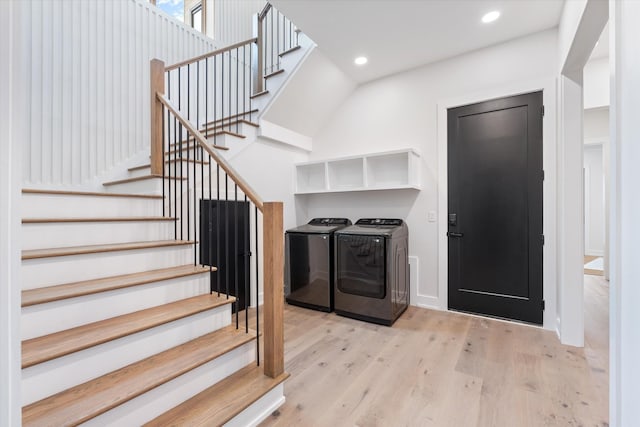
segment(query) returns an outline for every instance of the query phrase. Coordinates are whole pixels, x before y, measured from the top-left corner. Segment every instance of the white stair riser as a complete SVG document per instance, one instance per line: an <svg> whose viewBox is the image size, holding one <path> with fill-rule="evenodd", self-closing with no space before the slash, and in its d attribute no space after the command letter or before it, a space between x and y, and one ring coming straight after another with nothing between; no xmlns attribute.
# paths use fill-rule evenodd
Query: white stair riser
<svg viewBox="0 0 640 427"><path fill-rule="evenodd" d="M87 422L84 426L139 426L167 411L251 363L255 363L255 340L246 344L216 359L150 391L115 408Z"/></svg>
<svg viewBox="0 0 640 427"><path fill-rule="evenodd" d="M283 383L280 383L247 408L241 412L228 422L224 424L224 427L253 427L257 426L268 417L276 410L285 403L284 391L284 387Z"/></svg>
<svg viewBox="0 0 640 427"><path fill-rule="evenodd" d="M201 163L197 163L184 161L185 162L175 162L165 163L165 174L169 174L169 169L170 167L171 175L175 175L174 168L175 166L179 175L180 168L182 163L182 169L186 176L187 167L190 173L192 173L194 164L196 165L197 174L200 174L200 168L202 165ZM141 168L128 171L127 178L130 178L150 175L151 170L149 165L149 167ZM205 167L209 167L206 164ZM192 154L189 155L192 157ZM172 157L173 160L173 154Z"/></svg>
<svg viewBox="0 0 640 427"><path fill-rule="evenodd" d="M144 249L121 251L26 260L22 260L22 289L30 289L118 275L178 266L193 263L193 245L184 245Z"/></svg>
<svg viewBox="0 0 640 427"><path fill-rule="evenodd" d="M22 218L51 218L74 217L94 217L98 216L109 217L155 216L162 215L162 199L120 197L88 196L49 195L43 194L31 194L27 193L22 196Z"/></svg>
<svg viewBox="0 0 640 427"><path fill-rule="evenodd" d="M209 274L201 274L194 276L190 276L89 295L26 307L22 308L21 326L23 340L30 339L94 322L191 297L208 293L210 288Z"/></svg>
<svg viewBox="0 0 640 427"><path fill-rule="evenodd" d="M201 336L230 324L231 317L229 304L217 308L118 339L40 364L22 370L22 404L26 405L66 389L85 382Z"/></svg>
<svg viewBox="0 0 640 427"><path fill-rule="evenodd" d="M104 185L105 192L114 193L149 194L162 195L162 178L151 178L143 180L109 185Z"/></svg>
<svg viewBox="0 0 640 427"><path fill-rule="evenodd" d="M174 238L174 221L114 221L112 222L84 222L62 223L41 223L23 224L22 228L23 250L59 247L65 247L111 243L119 243L161 240L168 240Z"/></svg>

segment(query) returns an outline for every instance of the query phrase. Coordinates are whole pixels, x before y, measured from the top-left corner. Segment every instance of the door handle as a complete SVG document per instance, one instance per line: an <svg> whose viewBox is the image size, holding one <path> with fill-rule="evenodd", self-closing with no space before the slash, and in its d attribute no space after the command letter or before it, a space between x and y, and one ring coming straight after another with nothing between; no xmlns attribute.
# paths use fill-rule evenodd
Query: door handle
<svg viewBox="0 0 640 427"><path fill-rule="evenodd" d="M463 237L464 233L452 232L447 232L447 236L450 237L460 238Z"/></svg>

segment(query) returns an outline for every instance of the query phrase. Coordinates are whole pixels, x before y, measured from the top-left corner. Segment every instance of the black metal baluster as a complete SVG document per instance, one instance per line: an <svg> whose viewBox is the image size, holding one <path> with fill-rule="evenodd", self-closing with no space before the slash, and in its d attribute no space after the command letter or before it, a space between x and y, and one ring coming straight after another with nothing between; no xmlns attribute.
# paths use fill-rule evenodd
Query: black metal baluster
<svg viewBox="0 0 640 427"><path fill-rule="evenodd" d="M213 145L216 146L217 144L216 125L217 127L217 95L216 97L217 91L217 56L214 56L214 70L213 74L214 78L212 82L213 90L213 102L214 114L212 124L213 122L213 136L214 140Z"/></svg>
<svg viewBox="0 0 640 427"><path fill-rule="evenodd" d="M255 246L256 244L255 251L256 255L255 259L256 273L256 289L255 293L256 301L256 352L257 365L260 366L259 338L260 334L259 323L259 255L258 232L258 209L255 205Z"/></svg>
<svg viewBox="0 0 640 427"><path fill-rule="evenodd" d="M182 136L183 126L180 122L179 135L179 148L180 178L179 176L180 184L180 218L181 222L180 231L180 240L184 240L184 228L183 223L184 217L183 213L184 203L183 197L184 193L183 184L183 155L182 150L183 134Z"/></svg>
<svg viewBox="0 0 640 427"><path fill-rule="evenodd" d="M183 189L182 176L183 178L182 169L182 138L182 125L180 122L179 127L179 140L177 141L178 145L176 148L179 149L179 155L178 155L180 166L180 222L180 240L183 240L183 218ZM182 91L181 80L181 70L182 69L178 68L178 108L181 112L181 95Z"/></svg>
<svg viewBox="0 0 640 427"><path fill-rule="evenodd" d="M216 261L217 271L217 281L216 281L218 297L220 296L220 290L221 288L219 279L221 275L220 269L226 269L226 266L223 267L220 262L219 262L221 258L220 253L221 248L220 245L220 200L220 165L216 164L217 179L216 180L217 184L216 205L216 253L217 257Z"/></svg>
<svg viewBox="0 0 640 427"><path fill-rule="evenodd" d="M177 231L178 221L182 219L178 217L177 202L178 198L177 187L177 162L178 150L178 125L177 118L174 114L174 137L173 146L174 162L173 160L174 173L168 184L170 187L171 183L171 180L173 180L174 188L174 213L176 217L176 221L174 221L174 239L177 240L178 239L178 235Z"/></svg>
<svg viewBox="0 0 640 427"><path fill-rule="evenodd" d="M239 221L237 209L238 207L238 186L236 183L235 186L234 211L234 243L233 247L234 265L234 272L235 292L236 300L235 304L236 318L236 330L239 326L239 310L240 306L239 301L238 273L239 254L238 247L238 231Z"/></svg>
<svg viewBox="0 0 640 427"><path fill-rule="evenodd" d="M189 166L191 148L191 133L185 129L187 138L186 151L186 171L187 183L186 181L187 192L188 193L190 187ZM191 74L190 69L191 64L187 64L187 91L186 95L187 107L187 120L191 121L190 110L191 112L191 107L190 96L191 92L190 87L190 78ZM187 193L187 199L186 207L187 215L186 213L187 221L187 240L190 240L190 203L189 198ZM193 146L195 147L195 138L194 136ZM194 245L194 257L195 255L195 243Z"/></svg>
<svg viewBox="0 0 640 427"><path fill-rule="evenodd" d="M203 158L202 147L198 144L194 150L194 164L193 168L194 186L194 203L193 207L194 213L194 242L200 242L199 245L202 246L202 240L200 236L202 233L202 218L198 221L196 220L197 216L198 207L196 193L196 162L199 156L201 162ZM196 129L200 131L200 118L199 114L200 108L200 62L197 62L196 69ZM202 199L204 198L203 183L203 172L204 166L200 163L201 177L201 190L200 194ZM197 249L198 243L194 243L194 265L197 265Z"/></svg>
<svg viewBox="0 0 640 427"><path fill-rule="evenodd" d="M232 74L232 60L231 51L228 51L228 76L229 80L228 91L228 111L229 117L228 130L231 131L231 126L232 126L231 122L232 110Z"/></svg>
<svg viewBox="0 0 640 427"><path fill-rule="evenodd" d="M243 59L242 63L243 69L243 98L242 96L243 104L243 120L245 119L246 111L246 45L243 45Z"/></svg>
<svg viewBox="0 0 640 427"><path fill-rule="evenodd" d="M166 179L165 168L164 153L163 153L162 164L162 216L165 217L165 177ZM162 103L162 129L161 146L164 147L165 137L165 107Z"/></svg>
<svg viewBox="0 0 640 427"><path fill-rule="evenodd" d="M250 74L249 91L249 111L252 111L252 95L254 94L253 79ZM256 50L261 48L256 43L252 43L250 46L249 65L249 69L251 74L253 71L253 66L252 68L253 58L252 51L254 44L255 44L256 48ZM253 113L251 112L249 115L249 120L252 121L252 117Z"/></svg>
<svg viewBox="0 0 640 427"><path fill-rule="evenodd" d="M224 54L223 52L221 56L222 62L222 76L221 81L222 79L221 94L221 124L220 128L224 130L224 102L225 98L224 94L225 84L225 75Z"/></svg>
<svg viewBox="0 0 640 427"><path fill-rule="evenodd" d="M171 164L170 160L171 152L170 139L171 141L170 133L171 135L170 122L170 114L169 110L163 107L163 115L163 121L166 113L167 131L166 139L167 151L167 157L169 161L167 162L168 180L167 179L168 185L167 184L168 192L168 201L163 199L163 205L168 205L168 216L172 218L171 203L172 198L170 181L171 173ZM163 165L165 162L165 157L163 154ZM165 184L163 181L163 189ZM175 225L175 218L174 223ZM164 146L164 140L163 143Z"/></svg>
<svg viewBox="0 0 640 427"><path fill-rule="evenodd" d="M270 72L273 72L274 68L274 14L273 9L270 10L271 20L271 37L270 41L271 49L271 65Z"/></svg>
<svg viewBox="0 0 640 427"><path fill-rule="evenodd" d="M207 224L209 237L207 246L208 250L208 262L209 266L210 286L210 294L213 294L215 290L214 287L214 282L218 276L213 276L215 275L213 264L214 264L213 255L213 229L212 225L213 205L213 200L211 196L211 173L209 176L209 185L210 195L208 203L208 222ZM211 172L211 157L209 157L209 169ZM219 291L218 294L219 297Z"/></svg>
<svg viewBox="0 0 640 427"><path fill-rule="evenodd" d="M208 221L206 225L208 232L208 259L210 282L210 294L212 294L214 290L213 288L214 278L213 264L212 260L213 244L213 235L212 237L213 230L211 225L212 219L212 188L211 175L212 177L211 168L211 157L209 154L208 168L209 166L209 184L208 217Z"/></svg>
<svg viewBox="0 0 640 427"><path fill-rule="evenodd" d="M245 302L244 306L245 314L245 333L248 333L249 318L248 317L249 313L250 291L250 258L251 254L250 239L250 225L246 230L244 238L244 245L245 253L243 254L245 261L244 265L245 273L244 279L245 295ZM247 218L250 222L250 213L249 206L247 206ZM245 193L244 197L244 201L247 202L247 197Z"/></svg>
<svg viewBox="0 0 640 427"><path fill-rule="evenodd" d="M239 48L236 48L236 85L235 83L236 91L236 133L240 132L239 131L239 116L240 118L239 111L239 66L240 62L239 55Z"/></svg>
<svg viewBox="0 0 640 427"><path fill-rule="evenodd" d="M225 252L227 261L225 271L225 288L227 300L229 297L229 269L230 265L229 246L229 234L228 230L230 222L229 220L228 197L228 175L225 171L225 206L224 213L225 220L224 224L225 232Z"/></svg>

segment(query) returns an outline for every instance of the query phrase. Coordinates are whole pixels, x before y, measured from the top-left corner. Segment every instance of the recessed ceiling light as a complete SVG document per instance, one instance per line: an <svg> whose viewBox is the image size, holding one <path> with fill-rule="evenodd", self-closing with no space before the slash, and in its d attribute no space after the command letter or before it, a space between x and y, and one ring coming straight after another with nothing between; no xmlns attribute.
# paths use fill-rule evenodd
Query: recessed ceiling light
<svg viewBox="0 0 640 427"><path fill-rule="evenodd" d="M363 65L367 63L368 61L368 59L366 57L362 56L355 58L354 63L357 65Z"/></svg>
<svg viewBox="0 0 640 427"><path fill-rule="evenodd" d="M498 11L493 11L486 13L482 18L482 22L484 23L488 23L492 22L496 20L500 17L500 12Z"/></svg>

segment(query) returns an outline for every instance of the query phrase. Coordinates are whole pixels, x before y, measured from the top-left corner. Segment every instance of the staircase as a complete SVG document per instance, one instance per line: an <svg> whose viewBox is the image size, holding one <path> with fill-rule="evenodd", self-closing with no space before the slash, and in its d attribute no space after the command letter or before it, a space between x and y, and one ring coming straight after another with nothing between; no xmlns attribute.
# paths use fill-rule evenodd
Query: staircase
<svg viewBox="0 0 640 427"><path fill-rule="evenodd" d="M258 38L171 67L152 60L151 158L129 168L126 175L104 182L104 192L23 189L22 316L22 384L23 422L24 426L111 425L125 426L146 425L256 425L284 402L283 383L288 376L284 371L282 320L283 255L282 202L264 202L233 169L227 159L248 139L256 139L259 114L268 105L271 89L283 86L287 73L280 58L300 54L300 48L284 42L269 61L265 52L275 44L262 35L276 29L269 14L279 13L269 6L261 13ZM246 283L230 282L228 271L218 270L217 259L204 259L199 247L203 235L200 218L201 199L217 203L246 202L250 223L248 260ZM236 302L239 286L252 290L254 309ZM238 228L216 243L229 253L237 244ZM207 68L211 72L193 88L191 78ZM290 42L300 35L284 17L282 23L289 26ZM235 77L223 78L221 64L235 72ZM246 65L256 56L262 61L257 67ZM214 89L212 95L202 92L203 86ZM260 306L259 295L262 286L265 302ZM249 74L249 80L239 80L240 73Z"/></svg>

